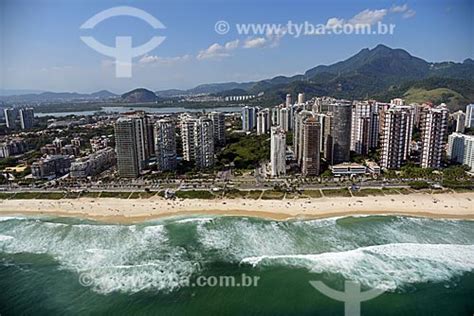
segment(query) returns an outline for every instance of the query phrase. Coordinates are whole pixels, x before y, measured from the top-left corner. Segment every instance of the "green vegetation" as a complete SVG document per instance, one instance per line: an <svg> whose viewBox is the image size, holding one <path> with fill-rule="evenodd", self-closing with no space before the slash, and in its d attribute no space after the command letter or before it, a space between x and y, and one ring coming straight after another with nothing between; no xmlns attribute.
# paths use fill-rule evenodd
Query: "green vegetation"
<svg viewBox="0 0 474 316"><path fill-rule="evenodd" d="M352 194L354 196L360 197L373 196L380 196L384 195L384 192L380 189L361 189L357 191L353 191Z"/></svg>
<svg viewBox="0 0 474 316"><path fill-rule="evenodd" d="M351 192L346 188L342 188L344 189L323 189L322 191L324 196L329 197L333 197L337 196L342 197L351 197Z"/></svg>
<svg viewBox="0 0 474 316"><path fill-rule="evenodd" d="M87 198L97 198L99 197L101 192L82 192L80 195L81 199L82 197Z"/></svg>
<svg viewBox="0 0 474 316"><path fill-rule="evenodd" d="M322 196L321 191L319 190L304 190L303 193L303 195L313 198L321 198Z"/></svg>
<svg viewBox="0 0 474 316"><path fill-rule="evenodd" d="M460 104L468 102L462 95L455 91L447 88L438 88L430 90L423 89L419 88L410 88L403 96L407 103L415 103L432 102L436 104L445 103L451 105L451 104L455 105Z"/></svg>
<svg viewBox="0 0 474 316"><path fill-rule="evenodd" d="M227 145L218 155L218 160L222 166L233 162L237 169L254 169L261 161L268 160L270 155L270 143L268 135L243 135L233 133L235 134L230 134L227 140Z"/></svg>
<svg viewBox="0 0 474 316"><path fill-rule="evenodd" d="M383 188L382 191L383 194L388 195L398 195L402 193L398 190L400 189L388 188Z"/></svg>
<svg viewBox="0 0 474 316"><path fill-rule="evenodd" d="M149 192L143 191L145 192L133 192L130 196L129 198L132 199L147 199L152 197L156 195L156 192Z"/></svg>
<svg viewBox="0 0 474 316"><path fill-rule="evenodd" d="M131 194L131 192L117 192L113 191L109 192L108 191L104 191L100 193L100 197L103 198L116 198L127 199Z"/></svg>
<svg viewBox="0 0 474 316"><path fill-rule="evenodd" d="M191 190L189 191L178 191L174 194L177 198L190 199L214 199L215 197L210 191L202 190Z"/></svg>
<svg viewBox="0 0 474 316"><path fill-rule="evenodd" d="M14 199L34 199L38 197L41 193L35 192L19 192L14 195Z"/></svg>
<svg viewBox="0 0 474 316"><path fill-rule="evenodd" d="M419 190L426 189L430 188L430 184L425 181L412 181L408 183L412 189Z"/></svg>
<svg viewBox="0 0 474 316"><path fill-rule="evenodd" d="M270 200L275 199L279 200L283 199L283 198L285 194L284 192L273 190L265 190L262 196L263 201L264 200Z"/></svg>

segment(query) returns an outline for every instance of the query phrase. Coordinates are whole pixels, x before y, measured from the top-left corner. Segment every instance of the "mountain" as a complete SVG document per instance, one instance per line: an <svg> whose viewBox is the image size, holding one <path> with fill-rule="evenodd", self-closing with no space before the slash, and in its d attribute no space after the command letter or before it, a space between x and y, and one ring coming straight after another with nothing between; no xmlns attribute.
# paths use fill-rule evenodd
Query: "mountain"
<svg viewBox="0 0 474 316"><path fill-rule="evenodd" d="M153 92L149 90L142 88L137 88L121 95L121 101L127 103L139 103L154 102L158 101L158 99L157 95Z"/></svg>
<svg viewBox="0 0 474 316"><path fill-rule="evenodd" d="M0 101L13 102L23 103L34 102L58 102L81 101L85 101L104 100L114 98L118 96L106 90L102 90L97 92L89 94L84 94L72 92L51 92L33 93L14 95L0 96Z"/></svg>
<svg viewBox="0 0 474 316"><path fill-rule="evenodd" d="M96 98L104 99L108 98L112 98L117 97L117 95L109 91L105 90L100 90L100 91L90 94L91 97Z"/></svg>
<svg viewBox="0 0 474 316"><path fill-rule="evenodd" d="M12 96L16 95L33 94L38 94L44 92L44 91L39 90L35 90L17 89L0 89L0 96Z"/></svg>
<svg viewBox="0 0 474 316"><path fill-rule="evenodd" d="M383 45L379 45L372 49L365 48L353 56L343 61L330 65L322 65L309 69L303 74L290 77L280 76L274 78L246 84L252 86L246 90L252 93L265 92L264 97L269 103L282 101L287 93L296 94L304 91L308 97L327 95L348 99L386 96L394 94L386 92L398 92L400 97L406 93L414 99L421 100L425 97L436 100L444 100L453 107L474 101L474 97L470 87L474 86L474 63L473 59L467 59L462 63L449 62L431 63L417 57L413 56L403 49L393 49ZM224 83L214 87L225 87ZM417 82L421 82L421 87L417 87Z"/></svg>

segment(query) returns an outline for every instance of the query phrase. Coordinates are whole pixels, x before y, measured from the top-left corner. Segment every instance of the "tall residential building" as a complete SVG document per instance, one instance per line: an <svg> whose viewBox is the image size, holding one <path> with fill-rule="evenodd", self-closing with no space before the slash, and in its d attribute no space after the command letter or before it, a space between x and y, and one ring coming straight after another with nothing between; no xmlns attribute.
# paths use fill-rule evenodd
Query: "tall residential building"
<svg viewBox="0 0 474 316"><path fill-rule="evenodd" d="M357 102L353 105L352 112L352 120L351 143L351 150L359 154L367 155L371 149L377 148L379 133L379 113L377 104L374 102Z"/></svg>
<svg viewBox="0 0 474 316"><path fill-rule="evenodd" d="M8 108L4 109L4 115L6 123L7 128L12 129L18 128L17 127L17 121L18 113L18 109L14 108Z"/></svg>
<svg viewBox="0 0 474 316"><path fill-rule="evenodd" d="M413 116L411 106L394 106L383 112L383 116L381 120L381 157L380 164L382 168L391 169L398 169L407 160L409 152L409 147L412 139L413 123Z"/></svg>
<svg viewBox="0 0 474 316"><path fill-rule="evenodd" d="M225 114L221 112L212 112L207 116L212 120L213 124L214 140L215 144L220 146L224 146L226 142L225 135Z"/></svg>
<svg viewBox="0 0 474 316"><path fill-rule="evenodd" d="M33 127L34 121L34 109L32 108L23 108L19 110L20 122L22 130L23 129L29 129Z"/></svg>
<svg viewBox="0 0 474 316"><path fill-rule="evenodd" d="M302 163L301 168L303 176L315 176L319 175L320 171L320 140L321 128L320 124L316 118L312 117L306 119L303 123L303 133L302 137L303 141L302 156Z"/></svg>
<svg viewBox="0 0 474 316"><path fill-rule="evenodd" d="M330 161L329 157L325 154L327 154L328 141L332 140L331 139L330 134L331 129L332 115L321 113L316 113L315 116L320 124L321 131L320 136L320 149L321 153L324 153L324 158L328 161Z"/></svg>
<svg viewBox="0 0 474 316"><path fill-rule="evenodd" d="M292 115L291 108L289 107L283 107L279 109L279 118L278 123L281 128L286 132L290 131L292 128Z"/></svg>
<svg viewBox="0 0 474 316"><path fill-rule="evenodd" d="M331 142L332 142L330 150L332 151L330 163L332 165L338 164L344 162L348 162L350 159L351 131L352 107L351 102L339 101L330 105L334 124L331 125Z"/></svg>
<svg viewBox="0 0 474 316"><path fill-rule="evenodd" d="M242 109L242 115L241 113L242 123L242 130L246 132L249 132L255 129L256 125L256 117L258 110L258 109L254 107L244 106Z"/></svg>
<svg viewBox="0 0 474 316"><path fill-rule="evenodd" d="M287 94L286 96L286 100L285 103L286 107L289 107L292 103L292 99L291 94Z"/></svg>
<svg viewBox="0 0 474 316"><path fill-rule="evenodd" d="M200 118L186 118L181 124L181 133L183 148L183 159L189 161L194 161L197 168L201 169L210 167L214 165L214 143L213 122L210 118L202 117Z"/></svg>
<svg viewBox="0 0 474 316"><path fill-rule="evenodd" d="M465 130L466 116L463 111L459 111L452 114L452 117L454 121L454 129L456 133L464 133Z"/></svg>
<svg viewBox="0 0 474 316"><path fill-rule="evenodd" d="M448 136L448 141L447 156L451 161L466 165L470 167L472 172L474 169L474 135L466 135L458 133L454 133Z"/></svg>
<svg viewBox="0 0 474 316"><path fill-rule="evenodd" d="M445 104L441 104L439 107L426 109L422 112L420 121L421 135L421 168L433 168L437 169L441 168L442 155L445 149L448 126L448 117L449 113Z"/></svg>
<svg viewBox="0 0 474 316"><path fill-rule="evenodd" d="M266 134L270 132L271 124L270 110L271 109L267 108L262 110L257 113L257 135L261 135Z"/></svg>
<svg viewBox="0 0 474 316"><path fill-rule="evenodd" d="M304 121L313 116L311 111L301 110L303 111L296 112L295 117L294 123L293 142L293 149L296 161L300 165L302 160L303 154L303 133Z"/></svg>
<svg viewBox="0 0 474 316"><path fill-rule="evenodd" d="M305 103L305 94L303 93L299 93L298 96L298 104L302 104Z"/></svg>
<svg viewBox="0 0 474 316"><path fill-rule="evenodd" d="M195 161L195 125L198 123L196 118L189 117L181 120L181 135L183 150L183 159L187 161Z"/></svg>
<svg viewBox="0 0 474 316"><path fill-rule="evenodd" d="M156 122L154 126L155 144L155 153L157 160L157 165L159 170L162 171L175 170L177 165L176 135L175 126L175 122L170 119L161 119Z"/></svg>
<svg viewBox="0 0 474 316"><path fill-rule="evenodd" d="M271 163L271 176L274 177L284 176L286 173L286 132L280 127L271 127L271 155L270 159Z"/></svg>
<svg viewBox="0 0 474 316"><path fill-rule="evenodd" d="M208 168L214 166L214 145L213 124L212 120L202 117L198 121L195 131L195 159L196 167L200 169Z"/></svg>
<svg viewBox="0 0 474 316"><path fill-rule="evenodd" d="M120 117L115 124L115 136L118 172L120 177L131 178L139 177L138 176L141 170L141 165L138 150L139 152L139 143L142 142L138 139L142 136L138 133L139 129L138 119L133 117Z"/></svg>
<svg viewBox="0 0 474 316"><path fill-rule="evenodd" d="M473 128L474 126L474 104L470 104L466 106L466 116L465 127L469 128Z"/></svg>

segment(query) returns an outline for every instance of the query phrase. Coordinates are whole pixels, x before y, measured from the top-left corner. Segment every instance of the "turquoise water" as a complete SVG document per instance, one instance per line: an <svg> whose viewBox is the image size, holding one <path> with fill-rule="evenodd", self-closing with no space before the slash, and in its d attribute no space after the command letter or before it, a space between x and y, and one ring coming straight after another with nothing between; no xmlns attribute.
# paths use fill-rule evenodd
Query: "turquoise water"
<svg viewBox="0 0 474 316"><path fill-rule="evenodd" d="M374 287L386 292L362 304L362 315L474 315L474 222L381 216L371 216L283 222L237 217L211 217L177 218L132 225L112 225L76 219L48 218L0 217L0 312L1 316L22 314L47 315L63 314L70 315L108 314L119 315L143 314L176 315L344 315L344 305L323 295L310 285L309 281L322 281L328 286L340 291L344 290L344 282L348 280L359 283L364 291ZM233 276L239 283L243 275L248 278L258 277L257 286L196 286L199 277Z"/></svg>

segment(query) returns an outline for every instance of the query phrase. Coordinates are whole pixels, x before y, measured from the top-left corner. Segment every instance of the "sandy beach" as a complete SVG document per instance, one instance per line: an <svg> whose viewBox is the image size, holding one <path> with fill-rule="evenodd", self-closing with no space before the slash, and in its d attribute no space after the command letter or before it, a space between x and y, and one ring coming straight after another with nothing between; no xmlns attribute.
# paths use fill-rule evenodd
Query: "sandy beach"
<svg viewBox="0 0 474 316"><path fill-rule="evenodd" d="M166 200L157 196L147 199L89 198L50 200L38 199L22 200L0 200L0 216L16 214L27 215L47 215L84 218L115 223L131 223L166 217L181 216L204 215L245 216L282 220L297 218L317 218L353 215L402 215L441 218L474 219L474 192L467 193L450 193L434 194L420 193L404 195L395 195L360 197L339 197L307 198L276 200L226 199L207 200L201 199Z"/></svg>

